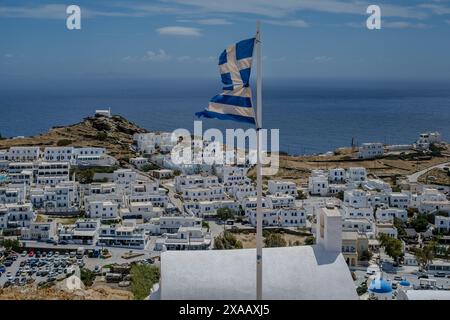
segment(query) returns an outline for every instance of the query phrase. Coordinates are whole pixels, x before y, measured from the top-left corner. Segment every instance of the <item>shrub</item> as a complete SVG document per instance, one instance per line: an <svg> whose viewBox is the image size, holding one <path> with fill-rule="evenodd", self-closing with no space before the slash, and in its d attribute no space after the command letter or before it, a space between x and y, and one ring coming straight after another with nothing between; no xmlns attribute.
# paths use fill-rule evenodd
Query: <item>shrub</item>
<svg viewBox="0 0 450 320"><path fill-rule="evenodd" d="M281 234L275 233L270 233L264 238L265 247L283 247L287 246L286 240L283 238Z"/></svg>
<svg viewBox="0 0 450 320"><path fill-rule="evenodd" d="M81 268L80 271L81 280L85 286L89 287L90 285L91 287L95 279L96 275L94 272L86 268Z"/></svg>
<svg viewBox="0 0 450 320"><path fill-rule="evenodd" d="M100 141L103 141L107 139L107 137L108 137L106 132L98 132L96 135L96 139Z"/></svg>
<svg viewBox="0 0 450 320"><path fill-rule="evenodd" d="M62 140L58 140L57 145L58 146L67 146L71 144L72 144L73 141L69 139L60 139Z"/></svg>
<svg viewBox="0 0 450 320"><path fill-rule="evenodd" d="M218 250L235 249L240 249L244 246L242 246L242 242L238 240L237 239L231 232L226 231L221 235L217 236L214 240L214 249Z"/></svg>
<svg viewBox="0 0 450 320"><path fill-rule="evenodd" d="M160 271L158 267L149 265L139 264L134 264L131 268L131 290L134 295L134 299L139 300L143 300L149 295L154 284L158 282L160 277Z"/></svg>

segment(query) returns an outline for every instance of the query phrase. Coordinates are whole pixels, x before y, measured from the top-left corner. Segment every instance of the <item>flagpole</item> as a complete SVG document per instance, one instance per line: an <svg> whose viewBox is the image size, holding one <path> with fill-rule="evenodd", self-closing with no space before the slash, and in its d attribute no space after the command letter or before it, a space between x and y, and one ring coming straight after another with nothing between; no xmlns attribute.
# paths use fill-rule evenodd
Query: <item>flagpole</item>
<svg viewBox="0 0 450 320"><path fill-rule="evenodd" d="M262 94L261 90L262 86L261 71L261 44L260 23L258 20L257 25L256 41L257 81L256 89L257 95L256 121L257 139L257 168L256 166L257 174L257 210L256 243L256 300L262 300L262 175L261 158L260 160L262 138L261 134L262 122Z"/></svg>

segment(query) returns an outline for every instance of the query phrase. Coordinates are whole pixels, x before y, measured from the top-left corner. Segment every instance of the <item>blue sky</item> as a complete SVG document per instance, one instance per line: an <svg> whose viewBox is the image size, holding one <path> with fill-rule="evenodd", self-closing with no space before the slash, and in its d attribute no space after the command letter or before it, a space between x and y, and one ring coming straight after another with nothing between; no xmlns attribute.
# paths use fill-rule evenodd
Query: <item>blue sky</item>
<svg viewBox="0 0 450 320"><path fill-rule="evenodd" d="M217 57L227 45L254 35L256 20L261 20L263 28L263 65L265 78L337 79L450 79L450 0L399 0L395 1L361 0L169 0L141 1L136 0L82 1L39 1L1 0L0 8L0 81L47 80L139 78L162 79L218 78ZM366 9L369 4L378 4L382 11L382 30L370 31L365 27ZM82 12L82 30L67 31L65 8L71 4L80 5Z"/></svg>

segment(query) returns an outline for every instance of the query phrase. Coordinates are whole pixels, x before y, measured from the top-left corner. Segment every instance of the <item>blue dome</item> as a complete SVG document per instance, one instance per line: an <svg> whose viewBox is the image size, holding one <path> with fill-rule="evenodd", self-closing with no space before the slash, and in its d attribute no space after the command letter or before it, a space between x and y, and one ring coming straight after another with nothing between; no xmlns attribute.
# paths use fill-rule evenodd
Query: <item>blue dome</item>
<svg viewBox="0 0 450 320"><path fill-rule="evenodd" d="M379 278L372 280L372 281L368 290L373 293L391 293L392 291L392 287L390 283L383 279L380 279Z"/></svg>
<svg viewBox="0 0 450 320"><path fill-rule="evenodd" d="M398 283L402 286L403 286L407 287L411 285L410 282L405 279L404 279Z"/></svg>

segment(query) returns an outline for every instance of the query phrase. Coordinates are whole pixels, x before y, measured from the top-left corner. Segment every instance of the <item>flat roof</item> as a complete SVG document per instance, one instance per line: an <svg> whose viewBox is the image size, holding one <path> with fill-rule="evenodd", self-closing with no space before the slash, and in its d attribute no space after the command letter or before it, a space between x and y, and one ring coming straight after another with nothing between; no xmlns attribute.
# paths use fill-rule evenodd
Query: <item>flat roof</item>
<svg viewBox="0 0 450 320"><path fill-rule="evenodd" d="M208 300L213 299L247 300L256 298L256 249L239 249L234 250L176 251L166 251L161 253L161 268L160 293L162 299L189 300ZM341 253L324 251L320 246L298 246L296 247L270 248L263 248L263 299L283 300L287 299L302 300L357 300L358 296L348 267Z"/></svg>

